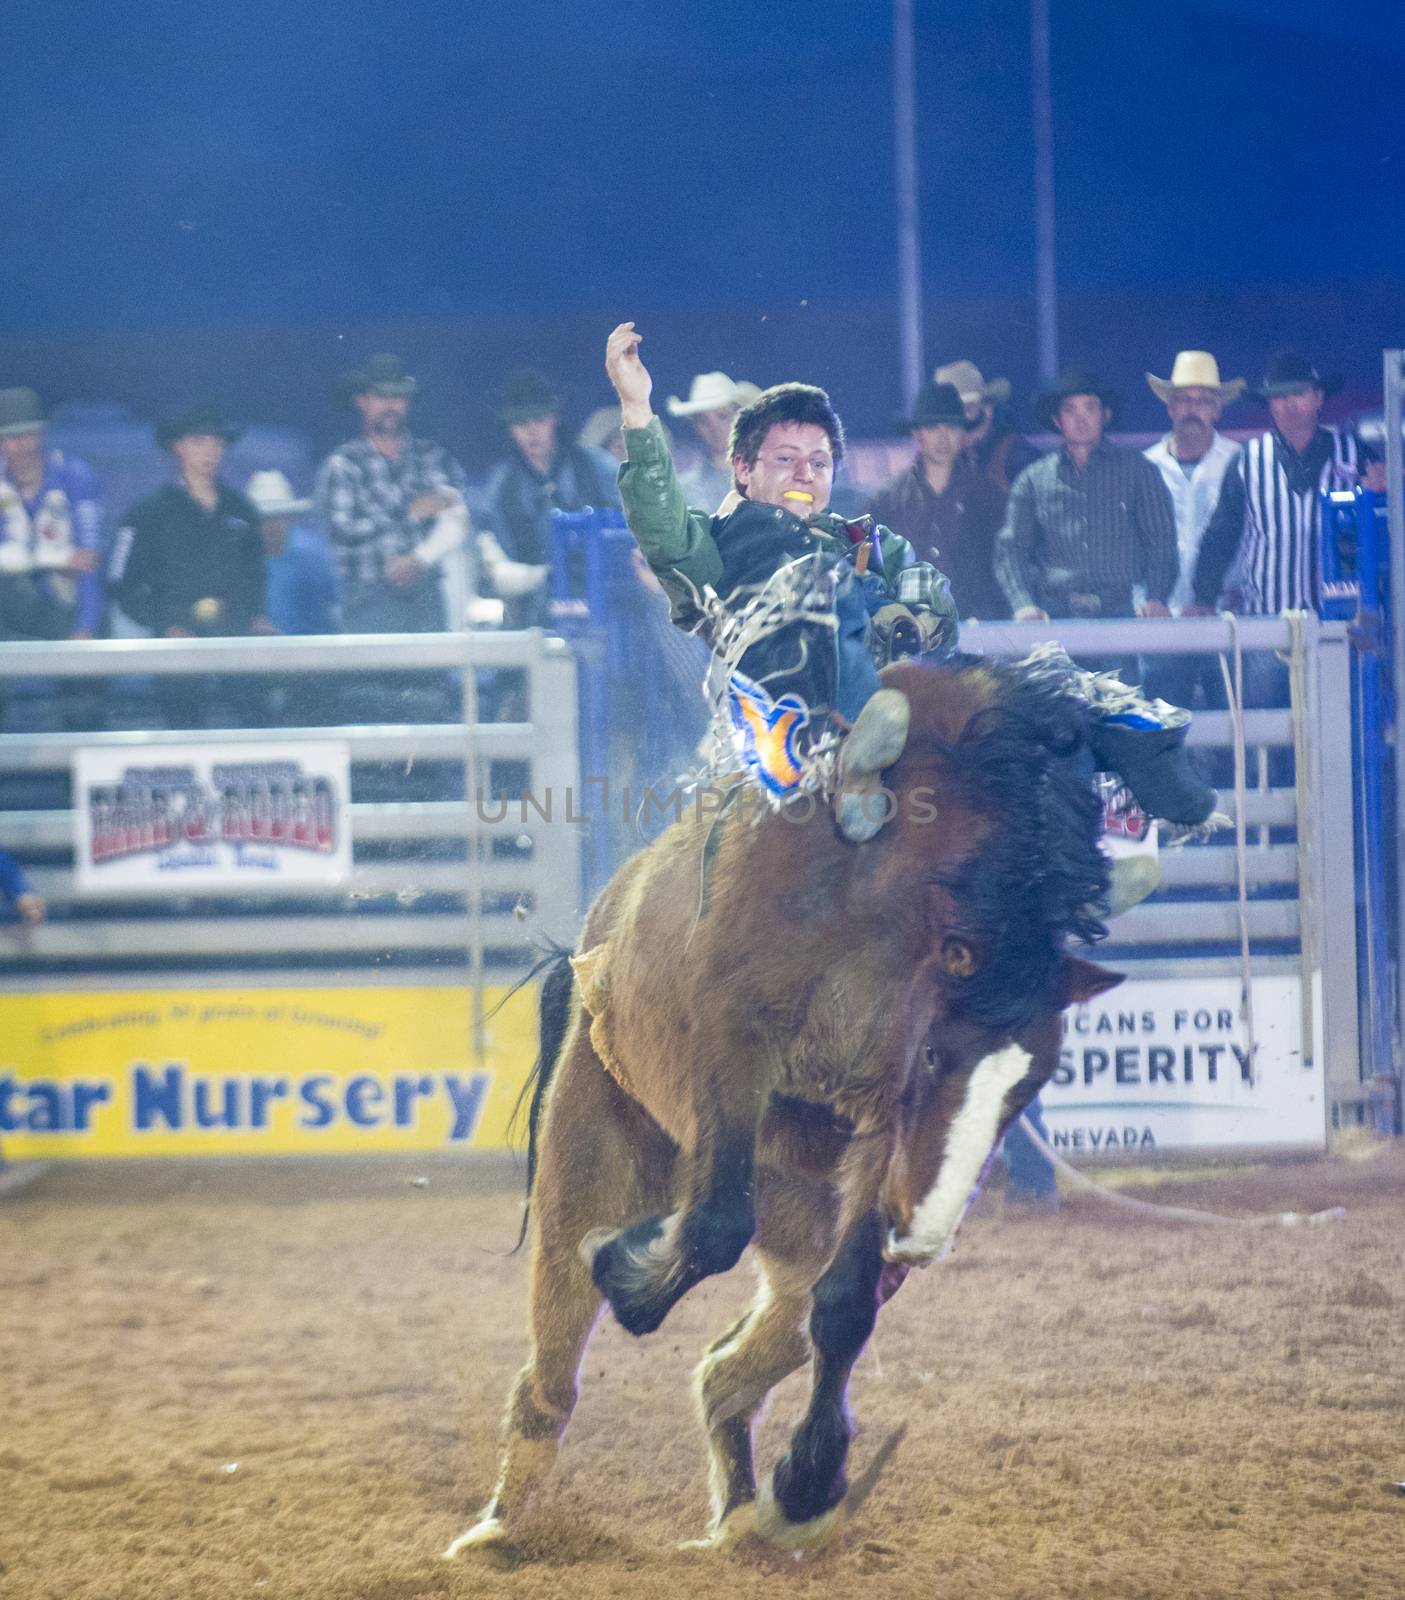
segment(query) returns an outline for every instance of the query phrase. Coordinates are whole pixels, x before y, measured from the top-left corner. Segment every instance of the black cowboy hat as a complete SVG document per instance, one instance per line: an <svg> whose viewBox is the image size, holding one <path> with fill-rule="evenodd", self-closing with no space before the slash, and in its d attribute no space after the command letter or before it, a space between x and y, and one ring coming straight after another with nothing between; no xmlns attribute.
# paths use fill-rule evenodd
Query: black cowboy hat
<svg viewBox="0 0 1405 1600"><path fill-rule="evenodd" d="M501 420L508 425L525 422L560 413L560 401L551 383L542 375L532 370L522 369L509 374L504 382L499 401L498 414Z"/></svg>
<svg viewBox="0 0 1405 1600"><path fill-rule="evenodd" d="M943 382L927 382L918 392L911 409L911 415L901 420L898 426L903 431L942 425L954 426L968 431L975 425L967 419L960 393L954 384Z"/></svg>
<svg viewBox="0 0 1405 1600"><path fill-rule="evenodd" d="M1063 401L1073 395L1088 394L1095 396L1111 411L1116 411L1120 404L1120 394L1108 387L1091 371L1085 368L1072 368L1063 372L1054 388L1038 396L1034 405L1035 416L1049 428L1056 428L1056 414Z"/></svg>
<svg viewBox="0 0 1405 1600"><path fill-rule="evenodd" d="M220 438L227 444L233 443L240 435L241 430L229 423L217 406L210 403L198 403L168 415L156 424L155 435L158 445L165 450L181 438L194 435L212 435Z"/></svg>
<svg viewBox="0 0 1405 1600"><path fill-rule="evenodd" d="M1336 373L1323 378L1308 359L1297 351L1287 350L1275 354L1268 363L1264 379L1259 388L1249 391L1253 398L1265 403L1271 398L1318 388L1328 397L1339 391L1343 382L1342 376Z"/></svg>
<svg viewBox="0 0 1405 1600"><path fill-rule="evenodd" d="M367 393L393 398L410 398L416 394L418 387L417 379L405 373L402 361L398 356L390 353L379 353L369 356L362 367L344 374L342 381L346 394L350 396Z"/></svg>

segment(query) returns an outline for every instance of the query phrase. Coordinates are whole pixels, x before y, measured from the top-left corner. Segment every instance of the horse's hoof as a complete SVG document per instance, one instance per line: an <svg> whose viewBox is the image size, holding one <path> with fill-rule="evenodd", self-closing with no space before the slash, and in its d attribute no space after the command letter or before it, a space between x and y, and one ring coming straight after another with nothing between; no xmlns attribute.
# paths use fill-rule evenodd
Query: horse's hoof
<svg viewBox="0 0 1405 1600"><path fill-rule="evenodd" d="M826 1543L835 1535L843 1520L843 1501L816 1517L803 1522L790 1522L775 1497L771 1481L768 1477L755 1506L753 1529L757 1536L777 1548L797 1552L814 1549Z"/></svg>
<svg viewBox="0 0 1405 1600"><path fill-rule="evenodd" d="M746 1502L733 1508L705 1538L684 1541L677 1547L681 1550L720 1553L729 1550L756 1532L756 1510L754 1502Z"/></svg>
<svg viewBox="0 0 1405 1600"><path fill-rule="evenodd" d="M453 1541L443 1553L442 1560L454 1561L466 1553L480 1553L499 1552L508 1546L507 1528L502 1519L494 1515L485 1515L465 1533Z"/></svg>

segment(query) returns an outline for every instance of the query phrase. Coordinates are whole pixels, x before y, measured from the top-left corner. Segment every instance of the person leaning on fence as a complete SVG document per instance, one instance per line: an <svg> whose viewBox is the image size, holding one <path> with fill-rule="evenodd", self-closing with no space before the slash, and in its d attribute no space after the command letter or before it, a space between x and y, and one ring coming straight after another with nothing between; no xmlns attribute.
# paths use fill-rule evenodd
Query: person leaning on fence
<svg viewBox="0 0 1405 1600"><path fill-rule="evenodd" d="M103 618L103 585L101 546L102 503L98 482L87 464L56 449L46 449L46 420L37 395L30 388L0 390L0 589L0 638L18 640L90 639L100 630Z"/></svg>
<svg viewBox="0 0 1405 1600"><path fill-rule="evenodd" d="M945 576L916 559L909 542L887 529L850 524L826 512L836 461L844 449L843 428L824 391L805 384L782 384L765 391L733 420L732 453L736 489L714 517L688 508L650 403L652 381L637 352L641 337L632 323L623 323L607 339L606 369L620 396L628 455L619 475L626 520L669 597L675 622L692 632L706 626L705 597L710 589L725 602L754 593L784 568L813 559L833 578L831 649L809 649L799 661L767 676L767 699L791 692L819 723L837 711L846 724L854 721L880 687L875 658L901 653L905 637L921 650L940 654L955 649L960 620ZM1132 689L1080 672L1065 657L1048 655L1025 669L1058 676L1061 689L1089 709L1089 745L1098 764L1121 775L1148 813L1191 826L1203 824L1214 811L1215 795L1185 761L1186 713L1146 702ZM768 787L785 788L784 779L768 768L759 774ZM874 566L860 574L857 553L867 546ZM746 678L761 678L745 655L740 663Z"/></svg>
<svg viewBox="0 0 1405 1600"><path fill-rule="evenodd" d="M316 482L316 505L340 566L343 622L347 633L441 632L447 620L441 580L443 563L466 545L469 524L464 469L442 446L411 434L407 420L419 385L394 354L372 354L363 367L344 376L343 386L361 418L362 435L339 446L322 464Z"/></svg>
<svg viewBox="0 0 1405 1600"><path fill-rule="evenodd" d="M544 624L548 619L552 513L618 504L613 479L616 461L603 451L586 448L562 437L560 401L552 385L538 373L520 369L506 377L497 413L510 438L511 450L494 468L485 491L493 540L483 540L483 566L504 602L507 622L518 627Z"/></svg>

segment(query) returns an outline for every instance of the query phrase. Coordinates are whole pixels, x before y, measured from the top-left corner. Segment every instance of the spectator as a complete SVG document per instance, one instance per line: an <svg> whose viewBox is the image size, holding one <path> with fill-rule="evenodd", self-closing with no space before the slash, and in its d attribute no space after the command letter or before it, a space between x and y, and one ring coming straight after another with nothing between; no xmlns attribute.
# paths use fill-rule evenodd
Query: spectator
<svg viewBox="0 0 1405 1600"><path fill-rule="evenodd" d="M315 500L340 566L342 618L347 632L439 632L447 623L440 568L445 559L465 545L468 533L465 474L456 460L438 445L408 432L409 408L419 386L394 354L375 354L344 382L362 421L362 434L335 450L320 467Z"/></svg>
<svg viewBox="0 0 1405 1600"><path fill-rule="evenodd" d="M935 369L934 382L952 384L959 392L970 427L965 444L978 471L1007 494L1019 473L1038 458L1039 451L1015 430L1008 408L1010 384L1005 377L986 381L974 363L964 359Z"/></svg>
<svg viewBox="0 0 1405 1600"><path fill-rule="evenodd" d="M24 923L32 927L42 924L47 918L47 907L43 898L34 891L18 861L7 851L0 847L0 899L9 904Z"/></svg>
<svg viewBox="0 0 1405 1600"><path fill-rule="evenodd" d="M287 478L279 471L263 471L252 474L244 491L258 513L267 574L265 614L278 633L293 635L329 634L339 631L336 563L326 534L303 521L314 502L296 497Z"/></svg>
<svg viewBox="0 0 1405 1600"><path fill-rule="evenodd" d="M1178 352L1168 380L1146 373L1147 384L1168 409L1172 430L1143 453L1160 471L1172 499L1177 526L1179 573L1169 606L1174 615L1201 612L1194 604L1191 585L1200 544L1219 499L1226 474L1238 457L1241 446L1217 432L1215 425L1225 405L1237 399L1246 386L1243 378L1221 383L1217 361L1211 353L1191 350ZM1193 706L1198 684L1208 707L1222 707L1225 699L1217 657L1168 656L1159 658L1149 677L1148 692L1181 706Z"/></svg>
<svg viewBox="0 0 1405 1600"><path fill-rule="evenodd" d="M599 457L574 443L561 443L560 403L550 384L536 372L520 371L508 376L498 412L511 437L512 451L494 470L486 490L494 529L505 556L520 580L530 568L530 588L512 584L513 594L500 585L510 622L518 626L538 625L547 619L547 581L551 551L551 511L578 511L590 506L614 506L620 503L611 475ZM495 552L488 564L491 572L498 562Z"/></svg>
<svg viewBox="0 0 1405 1600"><path fill-rule="evenodd" d="M0 632L3 639L91 639L101 626L103 601L100 551L102 508L97 480L86 463L45 447L45 419L37 395L28 388L0 390Z"/></svg>
<svg viewBox="0 0 1405 1600"><path fill-rule="evenodd" d="M1063 444L1024 470L1013 484L1006 519L997 543L996 572L1017 621L1065 617L1168 616L1167 603L1176 580L1176 536L1172 501L1159 472L1139 451L1109 443L1104 437L1116 398L1092 373L1074 370L1036 404L1039 418L1058 430Z"/></svg>
<svg viewBox="0 0 1405 1600"><path fill-rule="evenodd" d="M1007 495L981 474L964 446L971 424L956 387L946 382L925 384L914 403L912 415L905 423L919 447L915 462L874 497L869 509L875 521L888 526L908 539L920 560L929 561L948 574L954 598L964 619L1006 619L1010 611L993 569L995 541L1003 521Z"/></svg>
<svg viewBox="0 0 1405 1600"><path fill-rule="evenodd" d="M755 384L735 382L724 372L714 371L694 376L686 401L671 395L666 403L670 415L689 419L705 451L699 462L679 474L679 482L689 505L711 515L735 487L729 450L732 423L739 410L761 393Z"/></svg>
<svg viewBox="0 0 1405 1600"><path fill-rule="evenodd" d="M1193 598L1196 609L1210 609L1222 597L1231 610L1247 615L1275 615L1287 609L1317 610L1320 599L1319 540L1321 495L1326 491L1352 489L1358 478L1358 450L1354 437L1319 423L1325 397L1341 385L1338 378L1323 379L1307 359L1294 351L1274 356L1257 397L1269 405L1273 428L1247 443L1232 472L1226 475L1219 500L1203 538L1193 577Z"/></svg>
<svg viewBox="0 0 1405 1600"><path fill-rule="evenodd" d="M257 510L243 495L219 481L218 474L226 446L238 435L212 405L194 406L157 427L157 442L171 453L179 467L180 481L157 490L132 507L117 534L110 569L114 597L130 619L159 637L225 636L272 631L264 613L264 561Z"/></svg>
<svg viewBox="0 0 1405 1600"><path fill-rule="evenodd" d="M623 438L620 407L616 405L597 408L590 415L577 434L577 443L583 449L594 452L602 451L611 456L619 463L626 459L626 452Z"/></svg>

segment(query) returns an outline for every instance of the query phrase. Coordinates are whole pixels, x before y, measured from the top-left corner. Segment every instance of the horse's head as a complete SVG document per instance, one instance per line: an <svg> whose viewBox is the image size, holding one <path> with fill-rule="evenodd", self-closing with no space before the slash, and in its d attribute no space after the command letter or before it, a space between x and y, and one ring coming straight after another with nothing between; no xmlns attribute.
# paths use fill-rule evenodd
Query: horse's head
<svg viewBox="0 0 1405 1600"><path fill-rule="evenodd" d="M983 1171L1001 1134L1048 1081L1059 1059L1062 1007L1091 999L1123 981L1122 975L1064 953L1058 964L1057 1006L1014 1034L1000 1033L958 1017L935 1024L924 1057L914 1066L903 1096L897 1141L884 1185L882 1203L890 1222L889 1259L917 1265L943 1255L979 1185Z"/></svg>

